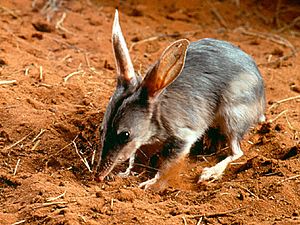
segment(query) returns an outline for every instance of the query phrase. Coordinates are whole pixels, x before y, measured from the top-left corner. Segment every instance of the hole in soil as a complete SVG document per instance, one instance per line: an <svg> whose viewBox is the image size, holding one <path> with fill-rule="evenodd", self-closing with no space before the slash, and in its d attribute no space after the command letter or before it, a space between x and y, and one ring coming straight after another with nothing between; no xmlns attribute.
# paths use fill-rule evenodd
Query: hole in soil
<svg viewBox="0 0 300 225"><path fill-rule="evenodd" d="M0 178L0 186L2 187L7 186L11 187L16 188L16 187L21 185L20 183L12 181L9 179L2 176Z"/></svg>
<svg viewBox="0 0 300 225"><path fill-rule="evenodd" d="M297 155L299 150L300 149L296 146L292 146L294 147L290 148L290 150L284 154L281 158L282 160L286 160L292 157Z"/></svg>

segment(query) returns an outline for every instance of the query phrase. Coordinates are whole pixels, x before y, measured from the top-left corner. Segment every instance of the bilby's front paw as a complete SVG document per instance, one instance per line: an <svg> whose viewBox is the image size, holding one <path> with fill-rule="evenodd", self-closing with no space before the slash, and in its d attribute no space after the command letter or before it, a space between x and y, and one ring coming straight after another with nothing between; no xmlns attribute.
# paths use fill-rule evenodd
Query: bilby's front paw
<svg viewBox="0 0 300 225"><path fill-rule="evenodd" d="M156 178L153 178L144 182L143 182L139 184L139 188L144 188L146 190L152 189L152 186L153 188L156 183L157 185L158 178L154 177Z"/></svg>
<svg viewBox="0 0 300 225"><path fill-rule="evenodd" d="M139 186L140 188L144 188L146 190L161 191L165 189L167 185L167 183L164 179L163 181L159 179L161 175L157 174L156 175L154 178L141 183Z"/></svg>
<svg viewBox="0 0 300 225"><path fill-rule="evenodd" d="M221 178L224 170L222 169L224 168L220 168L218 167L214 166L212 167L208 167L204 168L200 177L198 181L198 183L205 181L212 180L213 180L213 181Z"/></svg>
<svg viewBox="0 0 300 225"><path fill-rule="evenodd" d="M126 178L130 175L131 171L132 170L125 170L127 171L118 173L118 175L119 177Z"/></svg>

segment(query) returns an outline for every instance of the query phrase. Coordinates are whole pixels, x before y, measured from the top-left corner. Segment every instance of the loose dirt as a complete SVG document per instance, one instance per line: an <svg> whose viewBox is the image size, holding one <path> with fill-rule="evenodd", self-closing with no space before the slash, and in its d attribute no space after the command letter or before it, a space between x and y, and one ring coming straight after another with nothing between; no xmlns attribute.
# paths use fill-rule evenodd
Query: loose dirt
<svg viewBox="0 0 300 225"><path fill-rule="evenodd" d="M20 224L171 224L300 224L300 145L299 141L300 121L300 59L296 51L300 49L300 6L298 1L287 0L277 1L228 1L199 1L152 0L149 4L142 0L119 1L57 1L1 0L0 5L0 220L0 225ZM119 8L121 22L136 70L143 74L149 66L171 42L181 38L187 38L191 41L207 37L230 41L251 55L255 59L264 78L268 104L266 114L268 122L258 125L247 134L242 144L245 155L230 166L220 180L204 184L196 184L203 167L213 165L227 154L226 150L215 153L207 153L195 148L196 153L172 170L164 191L143 191L137 184L153 176L155 160L141 154L135 169L138 175L123 179L114 175L102 183L94 182L93 175L82 161L86 161L92 170L97 163L98 152L95 152L99 138L98 131L106 106L115 86L115 68L110 39L113 16L115 7ZM115 174L126 167L125 163L114 171Z"/></svg>

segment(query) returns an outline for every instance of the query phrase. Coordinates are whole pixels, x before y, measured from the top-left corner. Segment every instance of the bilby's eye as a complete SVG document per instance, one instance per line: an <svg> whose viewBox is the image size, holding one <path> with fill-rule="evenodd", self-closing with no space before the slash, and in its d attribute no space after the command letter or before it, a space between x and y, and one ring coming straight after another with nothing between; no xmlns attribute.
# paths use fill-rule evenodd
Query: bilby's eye
<svg viewBox="0 0 300 225"><path fill-rule="evenodd" d="M120 133L119 133L117 137L118 139L119 144L124 144L128 142L130 137L130 132L128 131L124 131Z"/></svg>

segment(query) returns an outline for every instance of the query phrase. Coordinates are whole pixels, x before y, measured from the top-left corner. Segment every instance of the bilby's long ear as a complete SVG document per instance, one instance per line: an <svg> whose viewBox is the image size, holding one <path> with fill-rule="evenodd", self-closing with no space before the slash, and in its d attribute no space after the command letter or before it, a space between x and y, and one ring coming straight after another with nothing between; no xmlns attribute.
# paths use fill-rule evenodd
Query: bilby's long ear
<svg viewBox="0 0 300 225"><path fill-rule="evenodd" d="M178 77L182 70L184 66L186 55L187 49L189 45L189 41L186 39L182 39L175 42L168 47L162 54L160 58L154 66L149 70L144 79L142 83L142 88L146 88L149 99L157 96L169 85Z"/></svg>
<svg viewBox="0 0 300 225"><path fill-rule="evenodd" d="M112 42L116 65L117 68L118 84L124 86L137 85L137 78L135 74L134 69L129 53L119 22L118 10L116 10L114 20L112 32Z"/></svg>

